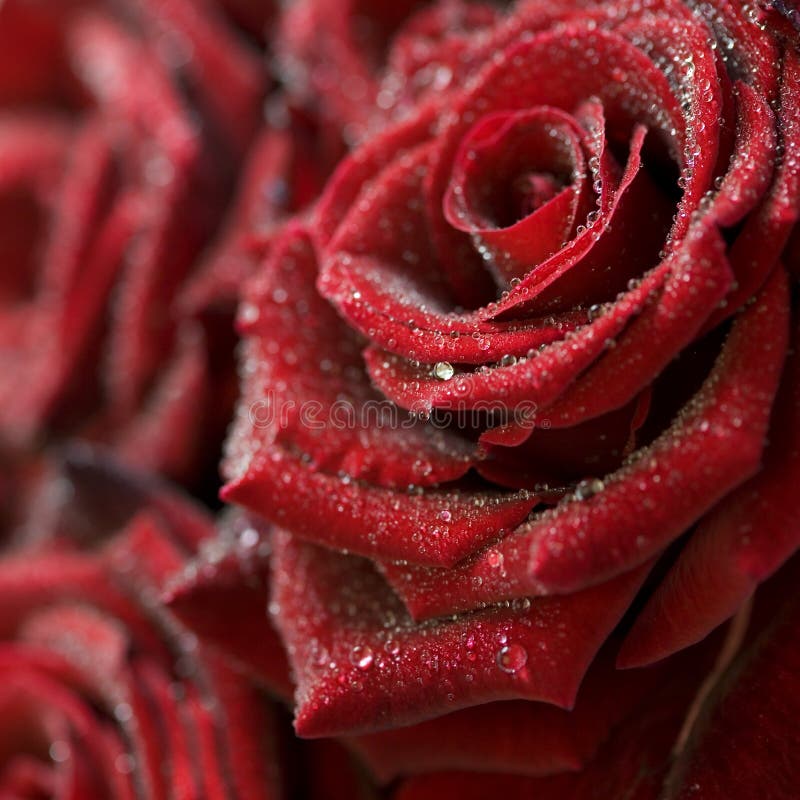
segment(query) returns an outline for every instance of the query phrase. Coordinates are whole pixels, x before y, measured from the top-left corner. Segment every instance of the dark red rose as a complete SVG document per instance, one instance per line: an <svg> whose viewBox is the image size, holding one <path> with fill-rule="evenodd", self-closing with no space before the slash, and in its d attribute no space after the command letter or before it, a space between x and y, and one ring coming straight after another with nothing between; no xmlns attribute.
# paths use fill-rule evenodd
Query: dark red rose
<svg viewBox="0 0 800 800"><path fill-rule="evenodd" d="M445 769L542 774L590 764L584 777L551 784L502 782L510 796L573 791L576 796L618 796L645 771L641 797L690 791L689 775L735 797L717 761L745 740L723 739L724 720L753 721L755 685L783 692L794 653L776 629L746 628L744 608L755 588L794 554L800 537L796 498L800 426L797 359L786 355L798 343L788 243L800 211L800 60L796 42L737 4L521 2L507 9L461 2L391 8L309 0L286 10L279 48L287 93L338 126L354 150L339 166L312 210L289 221L246 287L240 311L242 394L226 457L224 498L272 521L270 611L293 668L296 731L303 737L342 736L383 777ZM672 669L619 733L606 716L591 744L577 737L543 757L525 715L563 708L566 728L599 712L579 687L597 680L601 694L659 668L621 674L603 664L642 668L671 656ZM399 796L487 795L490 783L446 774L402 789ZM775 797L785 797L796 759L754 755L752 776L777 771ZM533 736L471 751L466 732L498 736L504 722ZM174 608L189 621L195 591L209 604L221 588L213 582L176 591ZM736 616L707 692L709 633ZM780 714L762 733L778 754L792 750ZM252 603L234 593L240 579L226 575L224 595L243 615ZM796 608L775 600L782 625L796 625ZM189 624L222 643L225 634L194 618Z"/></svg>
<svg viewBox="0 0 800 800"><path fill-rule="evenodd" d="M11 798L81 798L87 800L142 798L277 798L281 781L277 763L276 718L260 692L213 651L202 644L159 604L160 593L175 573L183 573L199 550L209 546L214 528L208 514L156 482L127 475L83 454L62 472L55 496L50 485L49 516L40 515L25 545L6 553L0 564L0 754L0 796Z"/></svg>
<svg viewBox="0 0 800 800"><path fill-rule="evenodd" d="M0 0L0 798L573 798L573 800L791 799L800 785L800 30L796 2L713 0ZM222 467L222 508L211 475L241 385ZM170 488L173 478L198 497Z"/></svg>
<svg viewBox="0 0 800 800"><path fill-rule="evenodd" d="M180 294L219 225L243 154L256 130L267 80L259 52L249 46L215 2L135 2L116 4L76 0L53 4L38 0L11 0L0 8L0 127L3 167L0 177L0 248L4 263L0 293L0 441L5 450L22 450L54 434L87 436L112 444L127 461L188 480L207 465L224 426L231 381L227 374L232 339L227 318L187 308Z"/></svg>

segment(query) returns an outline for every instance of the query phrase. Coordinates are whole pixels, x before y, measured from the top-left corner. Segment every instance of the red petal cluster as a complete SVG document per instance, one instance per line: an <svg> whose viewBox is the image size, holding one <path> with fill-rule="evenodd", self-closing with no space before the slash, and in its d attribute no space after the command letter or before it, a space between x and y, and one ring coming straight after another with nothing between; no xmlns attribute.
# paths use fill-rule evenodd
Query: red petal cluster
<svg viewBox="0 0 800 800"><path fill-rule="evenodd" d="M222 10L210 2L129 2L116 9L109 3L72 0L55 6L26 0L12 0L0 9L0 136L2 142L0 250L4 260L0 293L0 361L5 378L0 386L0 445L8 458L19 457L45 437L81 436L112 445L124 461L188 481L199 481L215 463L213 440L220 441L235 389L231 367L230 304L220 312L185 300L186 282L201 268L205 250L215 238L243 157L258 126L260 106L268 83L257 49L248 45Z"/></svg>
<svg viewBox="0 0 800 800"><path fill-rule="evenodd" d="M249 798L296 797L431 798L793 798L800 783L797 730L800 609L796 601L800 463L800 15L790 0L645 0L400 0L396 1L104 0L8 0L0 5L0 251L0 453L9 468L0 482L5 553L0 559L0 797ZM213 520L220 444L229 421L220 497L229 506ZM197 494L197 506L162 480L176 479Z"/></svg>
<svg viewBox="0 0 800 800"><path fill-rule="evenodd" d="M48 511L29 532L27 544L0 561L0 674L0 737L3 759L0 769L0 796L19 798L245 798L271 800L280 796L276 718L256 689L205 642L201 642L158 601L175 572L186 570L199 550L214 544L212 518L182 497L147 479L122 473L99 460L80 455L61 473L60 486L71 490L41 503Z"/></svg>
<svg viewBox="0 0 800 800"><path fill-rule="evenodd" d="M587 666L628 608L620 665L648 665L701 640L731 615L795 551L800 534L787 490L795 481L796 363L784 364L792 337L792 294L781 257L800 210L797 51L733 6L716 2L705 14L668 0L650 5L522 2L506 13L470 4L374 11L327 2L300 2L287 14L282 56L290 90L319 106L352 146L310 213L291 223L246 287L238 321L244 341L242 397L229 443L223 497L274 522L271 607L296 680L296 728L301 735L355 734L413 723L491 701L535 699L570 707Z"/></svg>

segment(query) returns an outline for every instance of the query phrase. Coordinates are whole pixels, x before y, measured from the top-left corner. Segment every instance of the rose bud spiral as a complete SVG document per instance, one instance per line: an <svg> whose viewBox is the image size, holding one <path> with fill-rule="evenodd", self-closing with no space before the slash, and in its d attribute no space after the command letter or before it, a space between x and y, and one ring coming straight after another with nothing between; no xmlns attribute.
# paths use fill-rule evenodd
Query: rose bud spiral
<svg viewBox="0 0 800 800"><path fill-rule="evenodd" d="M535 700L570 708L593 657L624 617L619 666L649 665L699 641L738 610L756 587L794 553L800 533L791 487L797 479L800 420L797 357L786 358L798 331L783 253L798 217L800 65L796 43L736 4L525 2L484 13L480 4L441 3L390 22L364 8L321 1L296 4L283 59L309 68L287 72L286 89L313 98L330 86L319 105L348 128L352 153L341 162L312 211L292 219L246 287L240 311L242 392L226 458L224 498L274 522L272 607L296 680L296 728L301 735L357 734L415 723L492 701ZM353 43L364 19L390 35L371 37L375 58ZM356 60L360 102L345 77ZM308 22L332 17L338 7L342 17L328 29Z"/></svg>

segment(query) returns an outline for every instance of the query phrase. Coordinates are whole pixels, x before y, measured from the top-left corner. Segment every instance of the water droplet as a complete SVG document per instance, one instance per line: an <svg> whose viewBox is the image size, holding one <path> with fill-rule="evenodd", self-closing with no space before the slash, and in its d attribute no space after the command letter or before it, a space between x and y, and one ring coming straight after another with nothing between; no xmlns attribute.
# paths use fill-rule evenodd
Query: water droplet
<svg viewBox="0 0 800 800"><path fill-rule="evenodd" d="M433 372L436 378L445 381L449 380L455 375L455 371L452 365L448 362L439 362L434 365Z"/></svg>
<svg viewBox="0 0 800 800"><path fill-rule="evenodd" d="M504 557L502 553L495 551L490 551L487 556L487 560L490 566L496 568L501 567L504 561Z"/></svg>
<svg viewBox="0 0 800 800"><path fill-rule="evenodd" d="M260 316L260 312L258 307L251 303L244 303L240 310L239 315L241 322L247 325L252 324L258 321Z"/></svg>
<svg viewBox="0 0 800 800"><path fill-rule="evenodd" d="M239 534L239 541L242 547L250 549L259 544L259 534L254 528L247 528Z"/></svg>
<svg viewBox="0 0 800 800"><path fill-rule="evenodd" d="M595 478L581 481L577 486L575 492L575 497L579 500L586 500L603 491L605 486L602 480Z"/></svg>
<svg viewBox="0 0 800 800"><path fill-rule="evenodd" d="M520 645L515 643L511 643L501 648L497 654L496 661L499 668L504 672L510 674L514 674L524 667L528 659L527 651Z"/></svg>
<svg viewBox="0 0 800 800"><path fill-rule="evenodd" d="M359 669L364 671L368 670L372 667L374 660L373 652L369 646L365 645L363 646L355 646L350 653L350 661Z"/></svg>
<svg viewBox="0 0 800 800"><path fill-rule="evenodd" d="M62 740L56 740L51 743L49 750L49 755L52 761L59 763L66 761L70 755L70 748L68 743Z"/></svg>
<svg viewBox="0 0 800 800"><path fill-rule="evenodd" d="M389 639L385 642L384 649L389 655L393 656L397 656L400 652L400 645L398 641L394 639Z"/></svg>

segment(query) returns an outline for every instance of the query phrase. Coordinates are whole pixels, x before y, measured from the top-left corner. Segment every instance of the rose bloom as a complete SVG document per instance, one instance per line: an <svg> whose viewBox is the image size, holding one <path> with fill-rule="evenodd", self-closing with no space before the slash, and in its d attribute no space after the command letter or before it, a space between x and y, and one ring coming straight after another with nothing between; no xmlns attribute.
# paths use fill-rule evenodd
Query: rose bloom
<svg viewBox="0 0 800 800"><path fill-rule="evenodd" d="M259 127L264 96L270 86L258 40L245 33L262 30L268 11L233 0L227 4L179 2L116 3L81 0L11 0L0 8L0 212L0 250L4 263L0 285L0 448L7 458L23 458L44 442L76 436L109 443L123 460L191 482L212 471L235 393L230 322L235 299L226 285L206 278L226 256L233 208L250 203L244 184L236 193L239 173ZM262 203L258 208L267 219L279 211ZM271 168L280 176L286 167L274 159Z"/></svg>
<svg viewBox="0 0 800 800"><path fill-rule="evenodd" d="M798 605L800 445L800 16L795 2L519 0L515 2L298 0L278 6L246 0L75 2L8 0L0 8L1 241L9 263L0 298L0 449L10 468L5 556L0 559L0 666L9 676L0 703L0 797L450 798L795 798L800 784L800 609ZM217 458L219 431L232 415L221 472L223 511L199 473ZM237 363L241 383L235 413L227 400ZM166 484L167 477L191 487L194 500Z"/></svg>
<svg viewBox="0 0 800 800"><path fill-rule="evenodd" d="M26 543L0 561L0 669L4 683L0 692L1 796L5 798L80 798L84 800L128 798L250 798L266 800L280 796L277 718L263 694L230 664L195 638L158 601L172 574L190 572L192 559L205 548L220 547L226 533L216 531L209 513L151 477L125 472L97 453L79 450L53 471L62 490L54 493L50 484Z"/></svg>

